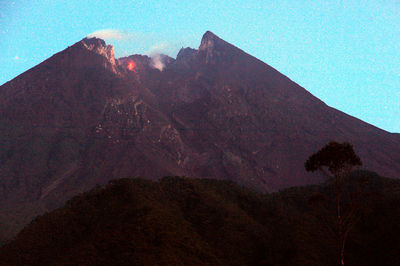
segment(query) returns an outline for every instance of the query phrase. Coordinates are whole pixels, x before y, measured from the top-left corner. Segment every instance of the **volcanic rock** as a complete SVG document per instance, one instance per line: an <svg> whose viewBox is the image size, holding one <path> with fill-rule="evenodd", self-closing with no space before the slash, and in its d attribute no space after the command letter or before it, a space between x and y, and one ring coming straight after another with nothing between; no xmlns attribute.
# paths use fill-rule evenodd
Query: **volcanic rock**
<svg viewBox="0 0 400 266"><path fill-rule="evenodd" d="M331 140L351 142L367 169L375 171L384 176L400 178L400 138L328 106L275 69L207 31L198 50L189 48L181 49L176 60L165 56L161 57L164 67L160 70L151 66L151 57L136 55L115 60L112 46L97 38L85 39L55 55L0 87L0 230L3 239L11 236L36 215L59 206L72 196L111 179L138 176L155 179L168 175L181 175L232 180L258 191L272 191L291 186L322 182L324 176L306 173L304 163L309 156Z"/></svg>

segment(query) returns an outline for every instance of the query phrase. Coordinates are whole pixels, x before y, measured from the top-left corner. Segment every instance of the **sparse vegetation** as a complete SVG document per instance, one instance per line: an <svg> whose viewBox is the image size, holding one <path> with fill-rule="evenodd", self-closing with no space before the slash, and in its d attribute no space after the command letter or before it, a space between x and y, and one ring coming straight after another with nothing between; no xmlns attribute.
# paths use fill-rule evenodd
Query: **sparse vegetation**
<svg viewBox="0 0 400 266"><path fill-rule="evenodd" d="M305 167L307 171L314 171L318 170L325 174L328 179L333 182L334 202L335 208L330 209L336 214L336 223L333 229L329 221L329 215L323 218L329 223L320 222L327 225L328 229L335 235L337 244L337 250L339 265L344 265L344 253L346 240L350 231L356 222L357 218L358 203L362 195L362 189L368 180L360 179L355 182L349 178L355 166L362 165L361 158L355 153L351 144L346 142L342 143L331 141L320 150L311 156L305 163ZM319 197L314 197L314 201L319 200L326 200L326 197L319 195ZM350 186L351 181L356 186ZM329 212L329 207L326 211Z"/></svg>

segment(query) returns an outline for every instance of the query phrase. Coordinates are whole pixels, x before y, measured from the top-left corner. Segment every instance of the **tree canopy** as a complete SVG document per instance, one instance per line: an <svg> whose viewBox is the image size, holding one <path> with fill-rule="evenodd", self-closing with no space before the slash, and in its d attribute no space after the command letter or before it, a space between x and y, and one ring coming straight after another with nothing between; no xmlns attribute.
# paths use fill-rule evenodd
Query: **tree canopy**
<svg viewBox="0 0 400 266"><path fill-rule="evenodd" d="M331 141L321 149L317 152L310 156L308 160L305 163L305 167L307 171L313 172L317 170L322 170L323 167L327 167L330 172L335 175L337 173L341 170L346 168L350 166L351 167L359 165L363 165L362 164L360 157L355 153L352 145L349 142L339 143L335 141Z"/></svg>

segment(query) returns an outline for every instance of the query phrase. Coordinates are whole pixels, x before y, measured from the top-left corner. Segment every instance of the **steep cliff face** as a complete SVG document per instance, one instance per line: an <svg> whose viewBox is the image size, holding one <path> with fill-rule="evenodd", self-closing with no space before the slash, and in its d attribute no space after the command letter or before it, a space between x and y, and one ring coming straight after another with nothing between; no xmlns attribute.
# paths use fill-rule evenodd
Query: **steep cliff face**
<svg viewBox="0 0 400 266"><path fill-rule="evenodd" d="M79 44L80 44L85 48L90 51L92 51L104 57L113 65L115 65L115 59L113 47L112 45L106 45L105 41L101 39L95 38L86 38L82 40Z"/></svg>
<svg viewBox="0 0 400 266"><path fill-rule="evenodd" d="M0 230L6 236L14 233L34 215L58 206L71 196L110 179L137 176L157 178L167 175L181 175L229 179L260 191L270 191L290 186L319 182L323 177L306 173L303 165L308 156L331 140L352 142L366 167L388 177L400 177L400 138L327 106L304 89L271 67L208 31L203 37L199 50L188 48L181 49L176 60L160 54L156 59L138 54L115 60L112 47L99 38L85 39L59 53L0 87L0 182L0 219L4 225Z"/></svg>

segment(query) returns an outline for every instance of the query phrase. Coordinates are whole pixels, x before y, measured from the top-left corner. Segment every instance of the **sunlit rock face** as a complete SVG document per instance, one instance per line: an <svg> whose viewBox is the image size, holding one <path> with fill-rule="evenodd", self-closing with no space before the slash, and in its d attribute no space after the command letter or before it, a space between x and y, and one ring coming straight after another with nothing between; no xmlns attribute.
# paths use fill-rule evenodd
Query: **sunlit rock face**
<svg viewBox="0 0 400 266"><path fill-rule="evenodd" d="M305 173L304 163L308 156L331 140L352 142L366 169L373 170L384 176L399 178L400 168L400 138L329 107L297 84L271 67L208 31L203 37L199 49L183 48L175 59L160 54L157 66L151 57L137 54L115 60L112 46L97 38L84 39L17 77L0 87L0 233L6 238L13 234L33 216L58 206L73 195L114 178L141 176L147 178L157 178L168 175L181 175L232 180L259 191L271 191L291 186L322 182L323 176Z"/></svg>
<svg viewBox="0 0 400 266"><path fill-rule="evenodd" d="M113 46L111 45L106 45L105 41L104 40L95 37L91 38L86 38L81 41L82 45L87 49L105 57L106 59L110 61L111 64L115 64L115 59Z"/></svg>

